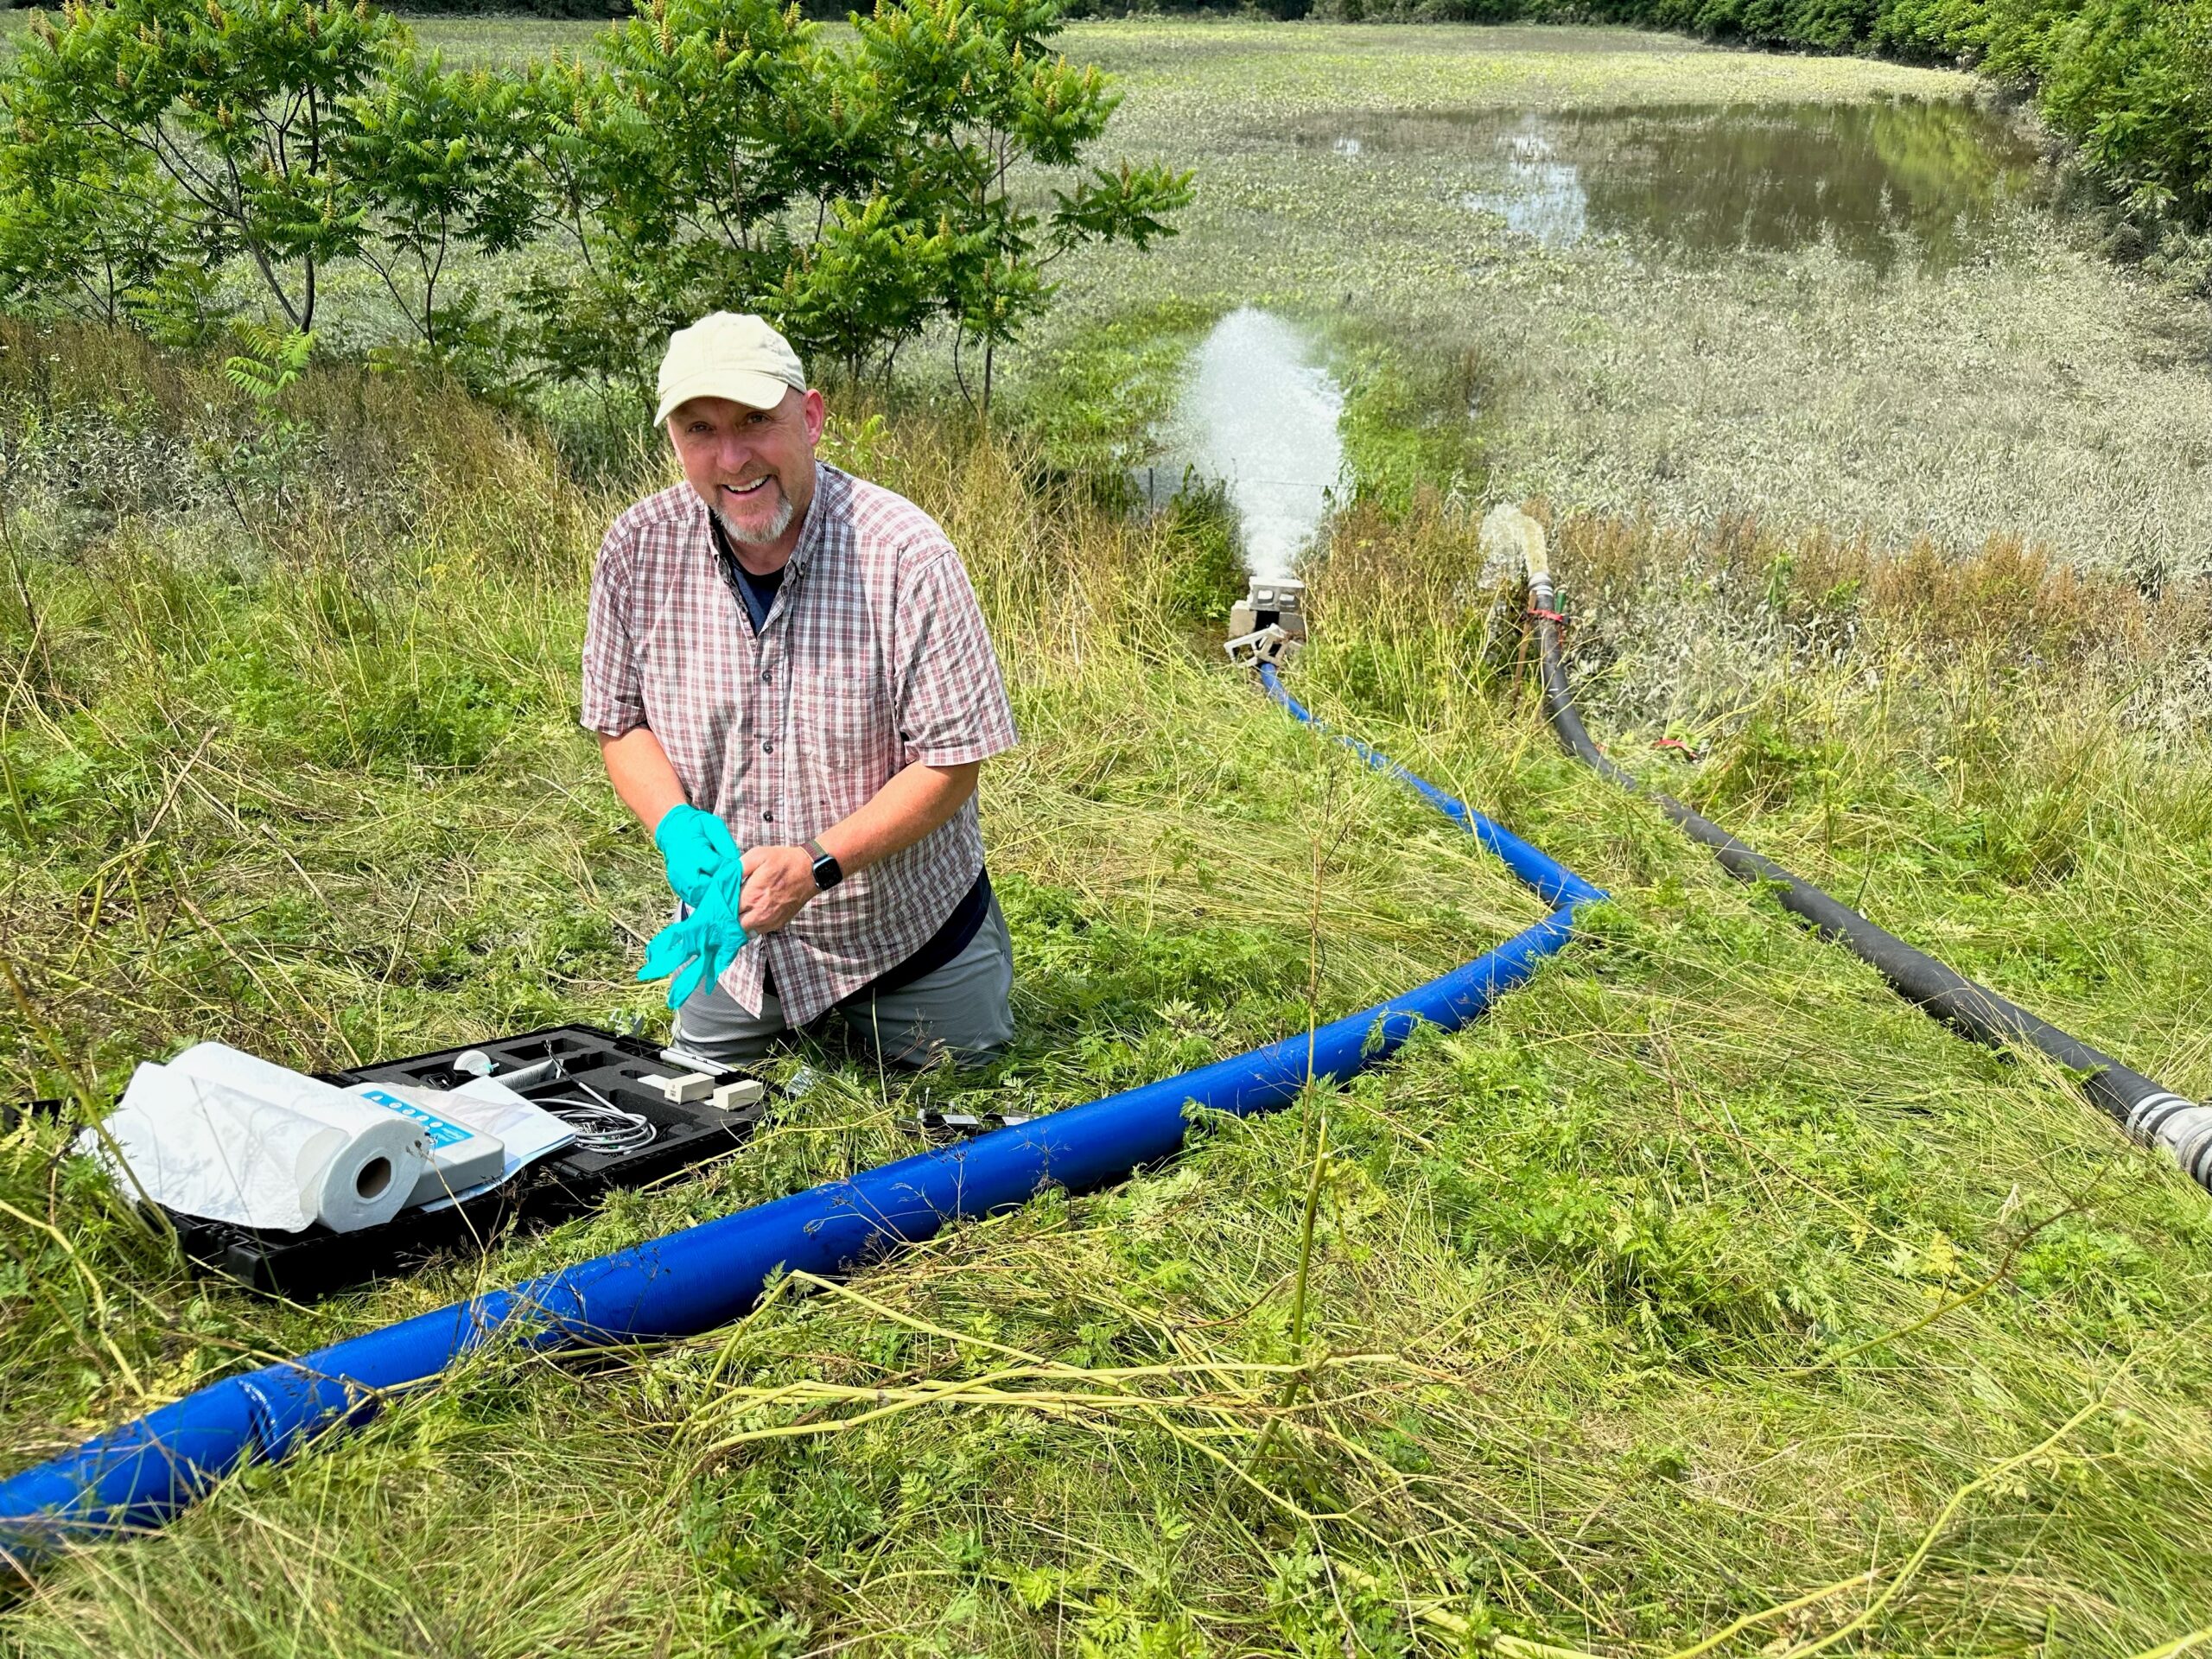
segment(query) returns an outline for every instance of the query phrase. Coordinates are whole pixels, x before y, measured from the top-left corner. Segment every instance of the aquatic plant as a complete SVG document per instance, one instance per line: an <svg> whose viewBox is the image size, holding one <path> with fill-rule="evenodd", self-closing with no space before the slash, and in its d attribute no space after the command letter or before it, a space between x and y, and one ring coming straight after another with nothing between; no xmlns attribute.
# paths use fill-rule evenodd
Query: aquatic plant
<svg viewBox="0 0 2212 1659"><path fill-rule="evenodd" d="M2212 538L2212 494L2202 487L2212 389L2195 363L2209 332L2199 307L2111 266L2091 245L2092 228L2050 213L2018 181L2019 143L1973 105L1970 77L1866 60L1726 52L1668 37L1592 29L1397 29L1175 21L1081 27L1082 48L1128 86L1117 130L1135 154L1185 158L1203 184L1180 238L1138 265L1077 264L1042 351L1058 354L1098 324L1124 325L1163 290L1211 314L1268 303L1334 336L1349 397L1347 434L1396 433L1369 450L1370 477L1452 479L1478 500L1541 495L1566 506L1712 526L1732 512L1907 547L1923 536L1961 553L2016 532L2063 557L2158 577L2202 568ZM1508 168L1524 128L1549 139L1586 194L1672 201L1678 230L1631 216L1554 245L1464 200L1514 188ZM1879 166L1893 205L1916 196L1933 210L1916 227L1894 206L1848 223L1813 213L1767 219L1712 166L1712 212L1652 168L1658 142L1714 162L1738 156L1840 204ZM1383 453L1427 433L1417 465ZM1687 226L1701 222L1713 237L1687 247Z"/></svg>
<svg viewBox="0 0 2212 1659"><path fill-rule="evenodd" d="M2110 191L2152 226L2170 216L2200 227L2212 212L2212 168L2206 164L2212 117L2200 92L2212 64L2212 4L2206 0L2030 0L1994 5L1987 0L1874 0L1843 6L1828 0L1323 0L1319 11L1350 21L1608 22L1635 24L1779 48L1872 54L1978 67L2000 84L2034 100L2054 130L2079 150L2085 165Z"/></svg>

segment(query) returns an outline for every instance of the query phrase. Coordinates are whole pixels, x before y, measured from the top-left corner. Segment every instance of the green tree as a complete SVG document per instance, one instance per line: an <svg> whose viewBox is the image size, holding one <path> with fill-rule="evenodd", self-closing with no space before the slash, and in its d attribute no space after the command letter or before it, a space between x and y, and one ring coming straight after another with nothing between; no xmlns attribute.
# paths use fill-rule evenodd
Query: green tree
<svg viewBox="0 0 2212 1659"><path fill-rule="evenodd" d="M645 378L665 332L713 308L771 313L802 350L837 362L851 375L890 369L901 348L940 318L979 353L986 401L995 353L1050 301L1049 264L1083 243L1162 237L1190 194L1189 175L1162 168L1084 168L1117 102L1101 73L1054 58L1046 43L1060 25L1056 7L1034 0L887 0L842 44L774 0L656 0L650 13L610 30L597 64L556 58L528 72L523 101L536 120L529 145L547 215L574 238L582 269L538 281L524 295L534 353L548 375ZM1024 205L1042 185L1050 209Z"/></svg>
<svg viewBox="0 0 2212 1659"><path fill-rule="evenodd" d="M181 256L175 194L146 154L104 130L83 126L54 111L36 88L0 84L0 305L16 308L47 305L69 314L111 324L122 321Z"/></svg>
<svg viewBox="0 0 2212 1659"><path fill-rule="evenodd" d="M513 79L482 72L448 73L437 54L419 55L409 46L387 42L383 74L349 103L350 129L342 138L342 165L371 207L355 249L381 278L405 320L433 359L443 361L483 333L479 293L472 284L443 299L441 291L454 253L465 247L488 253L509 252L532 239L542 230L543 210L524 168L527 137L522 89Z"/></svg>
<svg viewBox="0 0 2212 1659"><path fill-rule="evenodd" d="M305 0L71 0L59 28L41 14L11 77L10 100L21 99L86 140L86 155L105 163L129 153L165 177L176 232L207 267L244 255L278 315L299 331L313 327L321 270L331 260L358 251L369 204L340 160L353 124L348 105L377 79L381 50L401 32L392 20L363 4ZM78 171L67 182L79 190L96 188L103 172L94 168ZM64 211L64 193L47 198L52 211Z"/></svg>
<svg viewBox="0 0 2212 1659"><path fill-rule="evenodd" d="M2088 166L2128 205L2157 217L2177 212L2201 223L2212 204L2212 9L2199 0L2109 0L2104 5L2086 10L2054 37L2040 101L2054 124L2077 137Z"/></svg>
<svg viewBox="0 0 2212 1659"><path fill-rule="evenodd" d="M648 373L657 340L706 309L757 308L787 292L817 240L840 226L837 206L864 211L885 164L880 101L847 55L823 43L819 28L769 0L658 0L651 13L609 29L596 63L558 58L527 71L523 99L537 122L530 143L550 219L571 234L583 268L578 275L543 276L522 297L534 324L533 350L552 373L626 378Z"/></svg>
<svg viewBox="0 0 2212 1659"><path fill-rule="evenodd" d="M874 360L887 380L900 347L920 333L945 292L955 253L955 238L944 226L931 232L911 219L898 217L889 198L878 194L857 209L842 201L832 205L830 222L785 272L780 288L769 304L790 335L810 351L831 356L854 380Z"/></svg>
<svg viewBox="0 0 2212 1659"><path fill-rule="evenodd" d="M956 346L981 349L981 400L987 409L997 352L1049 302L1052 289L1044 275L1052 262L1087 242L1129 241L1140 248L1172 232L1169 217L1191 199L1191 175L1162 167L1081 169L1088 149L1103 136L1120 99L1095 65L1078 67L1052 54L1047 43L1062 28L1058 7L1049 0L905 0L881 6L859 26L861 57L886 108L894 148L893 192L908 219L940 226L949 262L938 307L956 326ZM1014 186L1026 171L1049 176L1076 174L1069 188L1052 190L1050 213L1031 211Z"/></svg>
<svg viewBox="0 0 2212 1659"><path fill-rule="evenodd" d="M0 88L0 110L19 139L0 160L0 302L64 305L111 320L129 312L172 336L205 331L219 274L247 270L283 332L310 333L330 263L359 260L377 273L411 336L435 360L474 370L486 351L525 353L542 378L645 385L666 331L713 308L761 309L779 318L799 347L857 375L891 371L901 349L936 323L950 327L963 377L976 356L987 408L996 354L1051 299L1050 265L1080 245L1163 237L1190 193L1189 176L1162 167L1106 168L1088 161L1117 103L1103 74L1052 54L1060 16L1047 0L887 0L836 40L778 0L655 0L651 14L611 27L594 60L556 56L518 75L451 72L363 0L72 0L58 24L42 17ZM573 262L543 262L499 320L452 271L457 251L509 252L550 238L572 244Z"/></svg>

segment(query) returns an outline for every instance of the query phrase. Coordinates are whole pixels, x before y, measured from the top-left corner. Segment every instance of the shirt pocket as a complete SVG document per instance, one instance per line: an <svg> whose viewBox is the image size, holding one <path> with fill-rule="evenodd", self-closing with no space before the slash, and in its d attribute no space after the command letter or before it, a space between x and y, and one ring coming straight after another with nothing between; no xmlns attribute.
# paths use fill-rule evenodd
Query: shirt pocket
<svg viewBox="0 0 2212 1659"><path fill-rule="evenodd" d="M815 834L856 811L877 793L898 770L896 741L888 709L867 708L858 698L848 704L842 699L821 710L813 732L796 734L797 770L810 817L817 821Z"/></svg>

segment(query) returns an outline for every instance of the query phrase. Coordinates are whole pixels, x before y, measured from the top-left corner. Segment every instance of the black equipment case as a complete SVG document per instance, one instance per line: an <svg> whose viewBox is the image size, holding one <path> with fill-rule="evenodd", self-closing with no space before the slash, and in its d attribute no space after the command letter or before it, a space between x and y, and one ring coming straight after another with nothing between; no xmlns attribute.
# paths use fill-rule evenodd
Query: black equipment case
<svg viewBox="0 0 2212 1659"><path fill-rule="evenodd" d="M471 1047L494 1061L493 1077L547 1059L561 1061L558 1074L518 1086L518 1092L532 1099L570 1094L579 1082L654 1124L655 1140L628 1152L597 1153L564 1147L532 1163L499 1187L441 1211L407 1210L383 1226L341 1234L316 1224L300 1233L276 1232L171 1213L187 1256L251 1288L306 1300L386 1276L442 1249L480 1248L513 1223L549 1224L588 1209L610 1190L646 1184L742 1145L761 1117L761 1105L726 1112L709 1102L672 1103L645 1080L684 1075L690 1068L663 1059L658 1048L640 1040L586 1026L568 1025L321 1075L332 1083L404 1082L433 1089L453 1090L469 1081L452 1063ZM718 1084L747 1074L723 1071L714 1074Z"/></svg>

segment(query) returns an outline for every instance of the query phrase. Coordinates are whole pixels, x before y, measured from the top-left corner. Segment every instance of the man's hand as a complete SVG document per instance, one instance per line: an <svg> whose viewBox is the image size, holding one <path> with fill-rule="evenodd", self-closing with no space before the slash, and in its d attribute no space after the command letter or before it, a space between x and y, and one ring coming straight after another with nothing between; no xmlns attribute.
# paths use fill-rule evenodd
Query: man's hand
<svg viewBox="0 0 2212 1659"><path fill-rule="evenodd" d="M942 768L915 761L899 772L856 812L822 832L817 840L850 877L911 845L948 822L975 791L981 763L969 762ZM709 881L709 891L735 912L747 935L756 938L781 930L818 893L813 877L814 855L804 846L783 845L755 848L743 854L741 863L725 860Z"/></svg>
<svg viewBox="0 0 2212 1659"><path fill-rule="evenodd" d="M755 937L781 930L818 892L813 875L813 855L803 847L785 845L757 848L743 855L743 884L737 914L747 933Z"/></svg>
<svg viewBox="0 0 2212 1659"><path fill-rule="evenodd" d="M740 850L719 817L684 803L670 808L654 829L653 839L663 852L669 886L677 897L694 906L701 903L709 882L721 868L740 859Z"/></svg>

